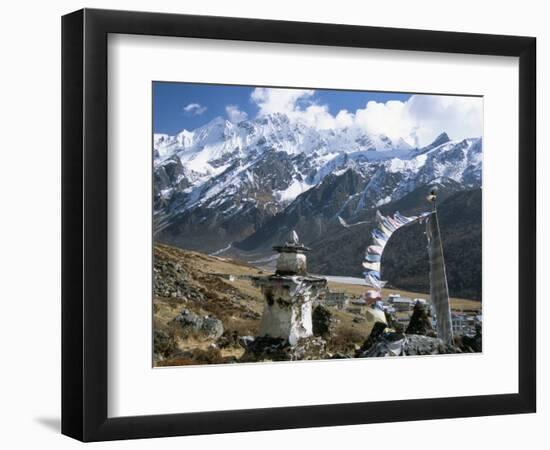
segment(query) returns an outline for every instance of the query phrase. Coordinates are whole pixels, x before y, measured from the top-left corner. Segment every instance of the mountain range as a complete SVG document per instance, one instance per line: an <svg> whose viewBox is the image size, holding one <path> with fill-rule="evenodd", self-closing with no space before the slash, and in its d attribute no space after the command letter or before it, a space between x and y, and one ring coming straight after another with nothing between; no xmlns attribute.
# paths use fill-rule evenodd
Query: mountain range
<svg viewBox="0 0 550 450"><path fill-rule="evenodd" d="M235 123L218 118L192 131L184 130L176 135L155 134L153 146L154 180L154 232L156 241L220 256L236 256L253 262L267 260L273 255L272 246L283 242L291 230L296 230L304 243L312 248L309 263L310 270L333 275L360 275L362 255L369 232L365 227L356 227L350 232L339 224L339 216L350 223L372 220L377 208L385 212L398 209L403 213L426 210L425 193L436 184L440 190L440 201L450 201L455 193L480 190L482 179L482 138L476 137L454 141L443 131L431 144L421 148L414 148L402 139L395 141L384 135L374 135L358 127L321 130L293 120L281 112ZM343 235L345 252L336 247L332 253L326 250ZM347 260L349 264L335 264L334 259ZM362 229L361 239L351 239L351 235L359 235ZM477 220L481 228L481 213Z"/></svg>

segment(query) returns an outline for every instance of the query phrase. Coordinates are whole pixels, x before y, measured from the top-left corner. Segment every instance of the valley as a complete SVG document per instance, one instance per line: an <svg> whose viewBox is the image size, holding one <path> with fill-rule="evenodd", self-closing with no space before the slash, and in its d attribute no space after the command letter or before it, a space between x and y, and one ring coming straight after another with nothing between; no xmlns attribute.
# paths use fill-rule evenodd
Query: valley
<svg viewBox="0 0 550 450"><path fill-rule="evenodd" d="M217 256L239 259L257 265L273 266L273 246L283 241L290 231L295 230L306 245L313 249L308 258L311 272L333 275L361 277L363 254L368 243L376 211L388 214L398 211L406 215L425 211L430 207L424 198L432 187L437 187L441 224L451 295L481 299L481 221L482 139L475 137L454 142L444 131L429 145L418 149L401 140L395 143L384 135L372 135L356 127L321 130L291 120L281 112L234 123L219 117L193 131L184 130L175 136L154 135L154 237L157 242ZM392 237L382 263L384 276L396 288L426 291L428 266L423 231L417 226L404 228ZM362 225L349 228L341 226L341 220Z"/></svg>

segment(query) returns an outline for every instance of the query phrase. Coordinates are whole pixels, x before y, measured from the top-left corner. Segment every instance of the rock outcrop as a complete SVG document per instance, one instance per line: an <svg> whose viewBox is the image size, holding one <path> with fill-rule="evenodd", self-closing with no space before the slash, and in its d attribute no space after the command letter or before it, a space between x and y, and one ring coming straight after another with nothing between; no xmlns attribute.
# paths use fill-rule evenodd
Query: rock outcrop
<svg viewBox="0 0 550 450"><path fill-rule="evenodd" d="M174 319L182 328L186 334L195 334L202 335L203 337L216 339L222 336L224 331L223 324L219 319L211 316L201 316L186 308L182 310L180 314Z"/></svg>
<svg viewBox="0 0 550 450"><path fill-rule="evenodd" d="M355 356L361 358L370 357L403 356L412 355L426 355L445 354L462 353L461 349L455 346L446 344L440 339L433 337L414 334L407 334L401 331L386 331L384 324L377 323L370 335L361 348Z"/></svg>
<svg viewBox="0 0 550 450"><path fill-rule="evenodd" d="M408 334L422 335L426 336L435 337L436 335L433 329L431 321L431 316L428 308L424 302L417 301L414 307L412 315L408 326L406 330L407 335Z"/></svg>
<svg viewBox="0 0 550 450"><path fill-rule="evenodd" d="M285 340L280 338L264 337L258 337L243 343L246 347L245 352L238 362L286 361L328 359L333 356L326 351L326 341L319 337L311 337L299 340L296 344L291 345Z"/></svg>
<svg viewBox="0 0 550 450"><path fill-rule="evenodd" d="M476 334L473 336L462 336L461 342L462 346L465 351L476 352L482 352L482 327L479 323L476 327Z"/></svg>
<svg viewBox="0 0 550 450"><path fill-rule="evenodd" d="M334 327L334 321L333 316L329 309L321 305L319 305L314 308L312 315L313 331L313 335L322 337L326 339L329 337Z"/></svg>

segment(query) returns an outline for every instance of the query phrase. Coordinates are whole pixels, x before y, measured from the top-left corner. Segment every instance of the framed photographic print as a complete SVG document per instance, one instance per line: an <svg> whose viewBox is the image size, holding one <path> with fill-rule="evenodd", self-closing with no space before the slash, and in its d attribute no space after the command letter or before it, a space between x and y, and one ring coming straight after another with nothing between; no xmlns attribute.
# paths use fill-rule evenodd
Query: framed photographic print
<svg viewBox="0 0 550 450"><path fill-rule="evenodd" d="M62 433L84 441L123 439L534 412L536 395L535 170L535 38L523 37L86 9L62 17L63 184Z"/></svg>

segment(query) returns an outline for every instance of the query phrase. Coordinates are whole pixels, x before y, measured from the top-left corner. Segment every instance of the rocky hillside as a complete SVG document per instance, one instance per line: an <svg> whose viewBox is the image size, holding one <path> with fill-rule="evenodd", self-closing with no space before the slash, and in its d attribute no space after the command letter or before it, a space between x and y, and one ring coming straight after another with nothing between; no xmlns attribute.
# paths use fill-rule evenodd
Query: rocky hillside
<svg viewBox="0 0 550 450"><path fill-rule="evenodd" d="M234 355L232 349L224 351L210 349L212 343L235 336L254 335L257 331L262 305L259 291L251 288L248 283L237 281L230 282L218 274L258 275L258 270L240 262L210 257L197 253L157 244L154 248L153 306L154 310L154 359L156 365L183 365L230 361Z"/></svg>
<svg viewBox="0 0 550 450"><path fill-rule="evenodd" d="M250 277L268 275L245 263L230 259L214 257L165 245L156 244L154 248L154 291L153 304L154 336L154 364L158 366L230 363L259 360L257 354L255 358L243 357L249 344L258 333L264 298L260 290L251 283ZM343 352L353 354L370 334L372 323L354 313L333 309L326 311L317 307L313 316L316 335L325 336L327 357ZM329 283L330 289L342 289L342 287ZM270 355L270 359L274 360L283 356ZM351 286L353 295L357 286ZM364 292L363 286L357 294Z"/></svg>
<svg viewBox="0 0 550 450"><path fill-rule="evenodd" d="M440 202L438 209L445 256L450 294L455 297L481 299L481 189L462 191L455 191L452 186L440 185L438 198ZM362 216L363 224L348 229L333 223L322 237L307 244L313 249L308 258L310 270L315 272L362 277L362 264L366 247L370 244L370 231L375 225L374 210ZM424 225L414 224L400 229L393 235L387 244L382 262L382 278L388 281L390 286L417 292L429 292L429 266ZM425 198L429 189L425 187L417 190L405 197L380 209L383 214L389 214L398 211L406 215L426 211L427 206Z"/></svg>
<svg viewBox="0 0 550 450"><path fill-rule="evenodd" d="M450 294L454 296L481 300L482 282L482 225L481 221L482 193L481 189L457 192L442 202L438 209L439 223L441 232ZM408 290L429 292L429 261L426 249L426 241L424 237L425 225L413 224L397 231L388 242L382 263L383 278L391 281L392 285Z"/></svg>
<svg viewBox="0 0 550 450"><path fill-rule="evenodd" d="M370 335L375 324L364 311L356 311L357 308L337 309L331 306L319 304L315 306L312 316L314 337L292 348L280 339L258 336L260 318L264 304L264 298L260 291L251 281L251 277L268 275L259 270L239 261L211 256L158 244L154 246L153 301L153 333L154 339L153 358L155 366L193 365L306 359L319 359L385 356L386 343L398 339L403 340L403 354L423 354L446 353L450 350L442 348L439 341L428 336L422 339L409 334L430 334L431 323L421 317L411 318L406 337L394 321L398 316L389 319L396 333L378 328L379 334ZM329 281L328 286L333 291L344 292L353 297L364 295L365 286L349 285ZM475 302L451 298L452 309L476 308ZM384 298L397 291L383 289ZM400 313L400 320L411 313ZM413 294L405 292L399 292L405 296ZM460 350L452 349L453 353Z"/></svg>

